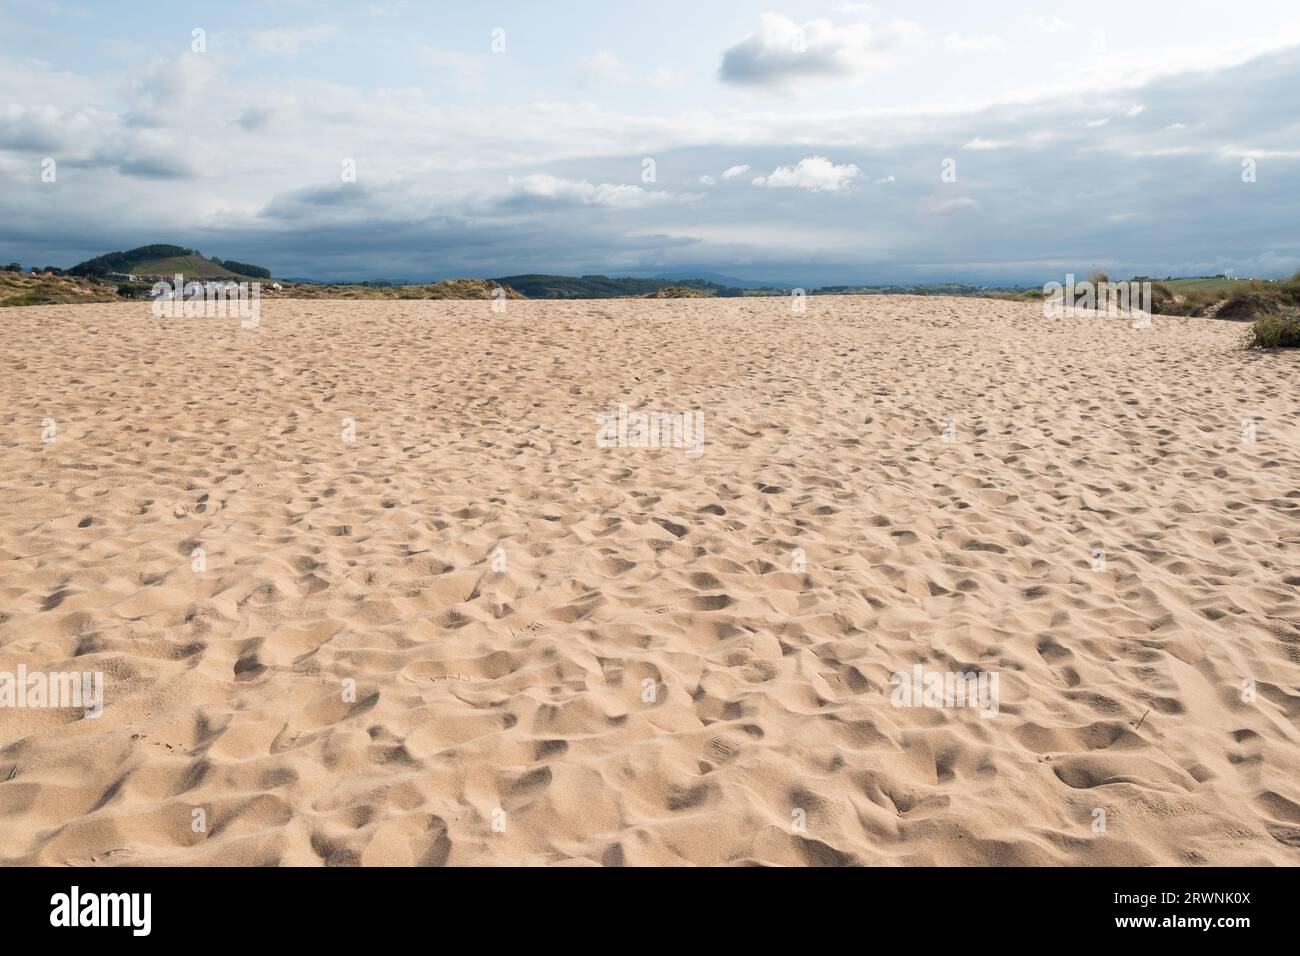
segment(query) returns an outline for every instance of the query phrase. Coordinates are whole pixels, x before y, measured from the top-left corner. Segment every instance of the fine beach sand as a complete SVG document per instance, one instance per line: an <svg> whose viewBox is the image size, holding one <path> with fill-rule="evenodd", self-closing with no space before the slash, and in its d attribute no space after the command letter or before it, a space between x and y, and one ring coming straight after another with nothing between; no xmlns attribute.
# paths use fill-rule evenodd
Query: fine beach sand
<svg viewBox="0 0 1300 956"><path fill-rule="evenodd" d="M480 301L266 301L256 331L229 319L156 320L145 303L14 308L0 311L0 670L102 671L105 712L0 708L0 862L11 864L767 864L1298 865L1300 848L1300 356L1240 351L1241 325L1157 316L1146 331L1118 319L1046 319L1036 304L945 298L812 298L801 315L785 299L511 302L502 316ZM619 407L704 413L705 452L596 447L596 415ZM998 674L1000 711L894 707L890 675L914 667Z"/></svg>

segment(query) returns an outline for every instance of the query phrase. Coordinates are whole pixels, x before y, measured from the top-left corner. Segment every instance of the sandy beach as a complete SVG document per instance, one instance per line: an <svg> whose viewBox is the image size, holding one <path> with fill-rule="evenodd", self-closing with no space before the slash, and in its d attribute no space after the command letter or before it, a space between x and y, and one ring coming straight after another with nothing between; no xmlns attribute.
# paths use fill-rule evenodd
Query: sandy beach
<svg viewBox="0 0 1300 956"><path fill-rule="evenodd" d="M785 298L511 302L503 315L481 301L266 301L256 330L229 319L156 319L145 302L5 309L0 368L0 671L101 673L103 714L52 707L0 707L0 864L269 865L905 865L1298 865L1300 850L1300 355L1245 353L1238 324L1158 316L1147 330L1117 319L1046 318L1036 304L935 297L812 297L802 315ZM895 674L980 673L996 677L995 706L899 706ZM622 414L699 414L703 443L662 449L597 438Z"/></svg>

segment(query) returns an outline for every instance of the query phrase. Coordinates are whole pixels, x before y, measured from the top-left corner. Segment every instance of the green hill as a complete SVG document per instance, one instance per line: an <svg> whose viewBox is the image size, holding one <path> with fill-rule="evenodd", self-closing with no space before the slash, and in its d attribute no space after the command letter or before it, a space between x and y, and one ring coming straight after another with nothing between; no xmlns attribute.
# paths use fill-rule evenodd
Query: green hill
<svg viewBox="0 0 1300 956"><path fill-rule="evenodd" d="M1232 293L1243 287L1250 281L1223 276L1213 277L1180 278L1161 280L1154 280L1166 286L1172 293L1179 294L1207 293L1211 294L1222 293Z"/></svg>
<svg viewBox="0 0 1300 956"><path fill-rule="evenodd" d="M135 263L129 271L135 274L171 276L175 274L183 274L186 278L205 279L234 279L245 278L211 261L196 255L175 256L145 260Z"/></svg>
<svg viewBox="0 0 1300 956"><path fill-rule="evenodd" d="M204 257L196 250L168 244L154 244L122 252L113 252L82 262L68 270L68 274L79 276L99 276L115 273L170 276L181 273L188 279L243 279L252 278L267 279L271 277L269 270L245 263Z"/></svg>

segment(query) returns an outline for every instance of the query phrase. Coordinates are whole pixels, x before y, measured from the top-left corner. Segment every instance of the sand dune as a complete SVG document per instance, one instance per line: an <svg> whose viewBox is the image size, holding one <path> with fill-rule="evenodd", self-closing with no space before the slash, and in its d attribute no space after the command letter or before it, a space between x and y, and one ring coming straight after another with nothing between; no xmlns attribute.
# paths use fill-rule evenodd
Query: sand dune
<svg viewBox="0 0 1300 956"><path fill-rule="evenodd" d="M1144 331L1116 319L1046 319L1032 304L931 298L812 298L804 315L779 299L512 303L499 315L485 302L266 302L256 331L224 319L156 320L145 303L5 309L0 390L0 671L102 672L103 715L53 708L0 708L0 862L130 864L1300 864L1300 359L1238 351L1239 326L1159 317ZM597 414L701 412L704 451L597 446ZM892 674L995 673L997 716L969 707L896 707Z"/></svg>

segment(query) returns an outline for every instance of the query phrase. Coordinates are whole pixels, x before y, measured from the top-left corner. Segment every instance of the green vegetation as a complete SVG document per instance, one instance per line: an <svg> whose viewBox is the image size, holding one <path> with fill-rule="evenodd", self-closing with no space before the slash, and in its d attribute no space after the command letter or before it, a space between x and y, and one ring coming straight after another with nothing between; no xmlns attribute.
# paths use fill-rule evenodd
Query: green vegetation
<svg viewBox="0 0 1300 956"><path fill-rule="evenodd" d="M1286 280L1168 280L1153 284L1152 311L1157 314L1174 315L1240 320L1251 320L1280 313L1300 306L1300 275Z"/></svg>
<svg viewBox="0 0 1300 956"><path fill-rule="evenodd" d="M34 292L23 292L0 300L0 307L17 307L49 304L40 296Z"/></svg>
<svg viewBox="0 0 1300 956"><path fill-rule="evenodd" d="M111 285L88 279L68 277L36 275L5 271L0 274L0 307L12 307L75 303L119 301L119 296Z"/></svg>
<svg viewBox="0 0 1300 956"><path fill-rule="evenodd" d="M1280 348L1300 348L1300 315L1296 314L1266 316L1255 321L1250 328L1246 340L1246 347L1267 349Z"/></svg>
<svg viewBox="0 0 1300 956"><path fill-rule="evenodd" d="M1240 280L1222 276L1155 280L1142 276L1120 282L1136 283L1151 282L1151 310L1153 314L1249 321L1262 317L1276 315L1300 307L1300 273L1287 280ZM1043 297L1039 290L1006 291L996 289L982 294L1021 301L1029 301ZM1112 281L1105 272L1097 272L1086 281L1095 285ZM1103 298L1096 297L1097 308L1102 308Z"/></svg>
<svg viewBox="0 0 1300 956"><path fill-rule="evenodd" d="M1199 293L1221 294L1230 292L1245 282L1252 281L1230 278L1223 275L1213 277L1173 278L1161 281L1173 294L1183 295Z"/></svg>
<svg viewBox="0 0 1300 956"><path fill-rule="evenodd" d="M68 272L74 275L102 275L114 272L121 273L129 273L138 263L148 260L199 255L196 251L173 245L156 244L144 246L125 252L111 252L75 265Z"/></svg>
<svg viewBox="0 0 1300 956"><path fill-rule="evenodd" d="M57 267L48 265L42 268L35 266L30 267L30 272L34 274L48 273L54 275L62 275L64 271ZM0 267L0 272L21 273L23 270L21 265L15 261L4 266Z"/></svg>
<svg viewBox="0 0 1300 956"><path fill-rule="evenodd" d="M709 291L679 286L675 286L645 294L641 298L654 299L704 298L712 298L715 294Z"/></svg>
<svg viewBox="0 0 1300 956"><path fill-rule="evenodd" d="M223 261L214 257L210 261L239 276L261 279L272 279L270 271L262 267L232 260Z"/></svg>
<svg viewBox="0 0 1300 956"><path fill-rule="evenodd" d="M182 273L187 279L223 279L270 278L270 272L263 268L231 260L207 259L196 250L173 245L156 244L139 247L125 252L113 252L85 261L67 270L68 274L80 276L103 276L111 273L157 275L169 276Z"/></svg>
<svg viewBox="0 0 1300 956"><path fill-rule="evenodd" d="M264 298L401 299L489 299L499 286L512 299L692 298L697 297L787 296L792 291L787 287L740 288L710 280L528 274L491 279L457 279L425 284L382 281L343 283L283 282L283 288L262 288ZM248 263L204 257L196 250L174 245L159 244L98 256L63 272L46 266L47 275L25 275L17 262L0 268L0 305L30 305L149 298L149 282L121 282L121 274L169 277L179 273L189 279L234 281L272 278L269 270ZM1300 302L1300 275L1284 280L1238 280L1223 275L1157 280L1137 276L1132 282L1152 281L1152 313L1256 322L1250 344L1261 348L1292 345ZM902 284L825 286L806 290L809 295L920 295L994 298L1025 303L1042 301L1044 294L1040 287L988 286L959 283ZM1105 272L1097 272L1087 280L1095 284L1112 281ZM108 275L120 276L110 285Z"/></svg>
<svg viewBox="0 0 1300 956"><path fill-rule="evenodd" d="M1042 299L1041 289L1028 289L1017 287L994 287L957 283L930 283L932 284L837 286L820 287L809 292L814 295L918 295L972 297L985 297L1023 301ZM777 294L784 294L784 290L778 292L771 290Z"/></svg>
<svg viewBox="0 0 1300 956"><path fill-rule="evenodd" d="M180 274L187 280L226 279L233 281L246 280L249 276L242 276L196 254L157 258L139 261L129 270L123 270L139 275L157 275L168 277Z"/></svg>
<svg viewBox="0 0 1300 956"><path fill-rule="evenodd" d="M739 296L743 294L741 290L702 280L674 280L625 278L612 278L601 275L591 275L578 278L552 275L519 275L499 278L493 281L516 290L531 299L596 299L644 296L671 288L687 288L719 296Z"/></svg>
<svg viewBox="0 0 1300 956"><path fill-rule="evenodd" d="M507 299L520 299L525 298L514 290L491 280L456 279L422 285L390 285L375 283L324 285L309 283L284 283L282 290L274 291L262 290L262 298L329 299L348 299L352 300L385 299L414 300L440 299L477 300L490 299L497 287L505 288Z"/></svg>

